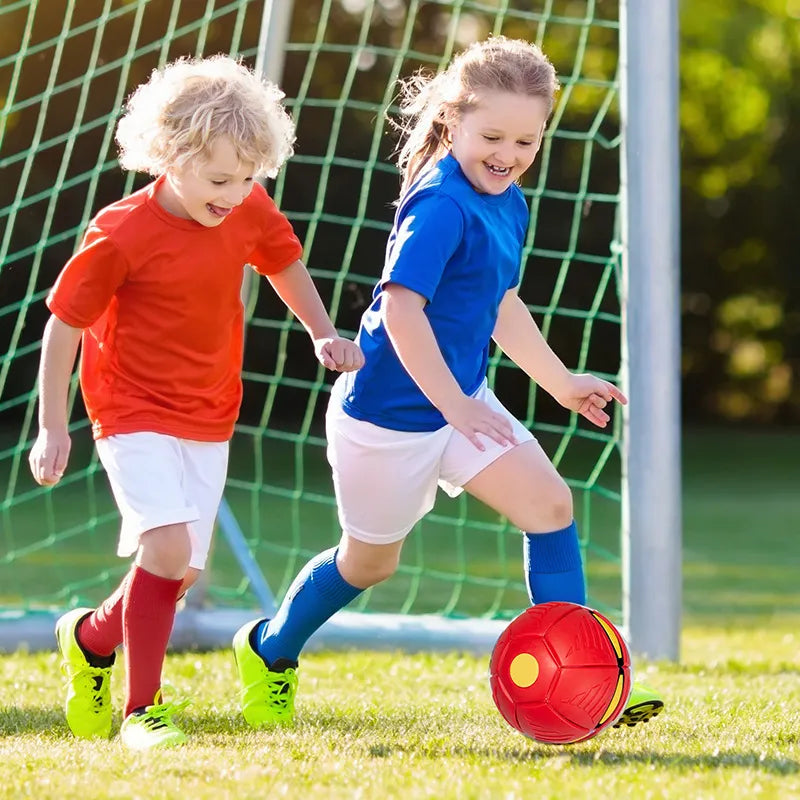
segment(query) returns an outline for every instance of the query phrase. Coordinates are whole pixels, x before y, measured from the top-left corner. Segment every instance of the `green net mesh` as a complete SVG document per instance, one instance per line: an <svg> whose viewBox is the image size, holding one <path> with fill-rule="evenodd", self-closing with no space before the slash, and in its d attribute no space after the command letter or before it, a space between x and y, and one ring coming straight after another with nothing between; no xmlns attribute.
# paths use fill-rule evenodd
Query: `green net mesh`
<svg viewBox="0 0 800 800"><path fill-rule="evenodd" d="M390 158L396 143L383 116L396 95L396 79L423 67L434 71L465 45L495 32L536 41L551 56L563 87L542 152L522 185L532 210L521 291L552 345L570 368L616 379L620 363L618 32L617 3L586 0L440 0L305 0L293 3L281 81L297 126L296 156L268 188L304 243L306 262L340 331L353 335L380 269L400 180ZM4 353L0 375L0 609L21 611L99 602L127 567L114 553L119 521L95 452L75 379L70 398L73 449L67 474L56 489L44 490L31 479L25 459L36 434L36 378L47 291L74 250L90 218L104 205L145 184L145 179L119 171L113 143L114 126L125 97L153 68L179 56L227 52L255 64L264 7L262 2L150 0L28 0L0 3L0 232L0 345ZM243 407L232 450L226 501L259 569L278 599L307 558L337 541L339 534L324 441L323 416L332 377L316 364L307 335L264 282L252 281L248 295ZM357 599L356 610L497 617L513 615L526 605L519 531L475 501L463 496L455 500L445 497L409 537L397 575ZM533 430L572 488L583 540L591 603L620 619L620 416L603 432L560 409L497 351L491 358L490 379L504 403ZM204 590L211 606L253 606L251 586L222 529L217 537Z"/></svg>

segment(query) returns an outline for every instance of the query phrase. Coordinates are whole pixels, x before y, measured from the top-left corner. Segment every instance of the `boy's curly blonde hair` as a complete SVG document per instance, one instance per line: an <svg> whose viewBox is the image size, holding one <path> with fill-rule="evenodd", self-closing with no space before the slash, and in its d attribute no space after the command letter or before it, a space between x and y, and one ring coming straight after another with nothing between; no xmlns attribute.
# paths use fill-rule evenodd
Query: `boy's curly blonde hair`
<svg viewBox="0 0 800 800"><path fill-rule="evenodd" d="M120 152L119 161L124 169L148 173L157 176L192 159L207 157L212 143L225 136L233 145L241 161L254 163L254 176L275 177L283 163L292 155L295 136L294 124L280 102L285 95L274 85L261 79L241 63L228 56L219 55L204 59L180 59L159 70L154 70L147 82L139 86L129 98L117 128L116 137Z"/></svg>

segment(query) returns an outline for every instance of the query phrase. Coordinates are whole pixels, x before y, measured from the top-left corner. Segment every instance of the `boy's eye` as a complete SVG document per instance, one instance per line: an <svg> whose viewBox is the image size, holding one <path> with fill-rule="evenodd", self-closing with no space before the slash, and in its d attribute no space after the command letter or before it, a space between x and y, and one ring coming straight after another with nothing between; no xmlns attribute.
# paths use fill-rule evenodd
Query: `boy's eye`
<svg viewBox="0 0 800 800"><path fill-rule="evenodd" d="M212 180L211 182L213 185L220 186L225 184L227 182L224 180Z"/></svg>
<svg viewBox="0 0 800 800"><path fill-rule="evenodd" d="M487 141L491 142L498 141L499 137L495 136L485 135L483 135L483 138Z"/></svg>
<svg viewBox="0 0 800 800"><path fill-rule="evenodd" d="M532 145L533 143L532 141L522 140L521 140L517 142L518 144L524 147L528 147Z"/></svg>

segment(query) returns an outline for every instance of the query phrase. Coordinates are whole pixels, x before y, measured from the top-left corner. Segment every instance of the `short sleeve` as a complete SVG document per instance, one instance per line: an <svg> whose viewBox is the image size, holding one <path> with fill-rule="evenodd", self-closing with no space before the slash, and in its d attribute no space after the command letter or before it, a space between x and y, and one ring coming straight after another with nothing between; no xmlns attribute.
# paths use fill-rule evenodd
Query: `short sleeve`
<svg viewBox="0 0 800 800"><path fill-rule="evenodd" d="M260 232L256 246L246 260L260 274L265 275L274 274L281 271L302 257L303 248L289 221L279 210L264 188L259 184L255 184L252 192L253 198L252 211L256 216L254 222Z"/></svg>
<svg viewBox="0 0 800 800"><path fill-rule="evenodd" d="M462 213L455 201L448 196L437 193L420 193L399 209L394 229L387 248L387 257L381 283L395 282L420 294L430 301L435 293L445 267L461 243L464 232L464 221Z"/></svg>
<svg viewBox="0 0 800 800"><path fill-rule="evenodd" d="M127 263L117 248L103 230L93 226L87 231L80 248L67 263L62 270L46 301L47 306L53 314L66 324L78 328L86 328L92 325L105 311L118 288L124 283L128 275Z"/></svg>

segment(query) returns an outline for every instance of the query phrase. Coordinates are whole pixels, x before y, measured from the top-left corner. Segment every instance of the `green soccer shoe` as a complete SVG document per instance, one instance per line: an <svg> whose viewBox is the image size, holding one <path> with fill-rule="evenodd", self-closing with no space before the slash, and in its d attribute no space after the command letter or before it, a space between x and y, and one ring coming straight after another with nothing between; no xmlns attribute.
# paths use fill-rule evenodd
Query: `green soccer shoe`
<svg viewBox="0 0 800 800"><path fill-rule="evenodd" d="M634 683L628 702L622 714L613 727L618 728L624 726L632 727L639 723L645 723L659 714L664 708L664 703L660 696L653 690L641 684Z"/></svg>
<svg viewBox="0 0 800 800"><path fill-rule="evenodd" d="M67 723L72 733L78 738L108 738L111 732L112 716L110 689L111 666L102 668L91 665L76 638L76 630L80 622L94 611L90 608L75 608L58 619L55 629L58 648L61 656L61 668L67 678L66 687L65 711Z"/></svg>
<svg viewBox="0 0 800 800"><path fill-rule="evenodd" d="M154 699L154 704L129 714L123 722L120 731L120 740L127 749L141 751L178 746L188 741L186 734L176 726L172 719L172 715L190 705L190 700L166 703L162 702L160 690Z"/></svg>
<svg viewBox="0 0 800 800"><path fill-rule="evenodd" d="M258 619L247 623L238 630L233 639L233 651L240 682L240 697L243 716L248 725L256 729L273 727L292 724L294 719L294 701L298 685L297 662L286 659L278 659L269 666L256 651L251 642L251 636L256 626L265 620Z"/></svg>

